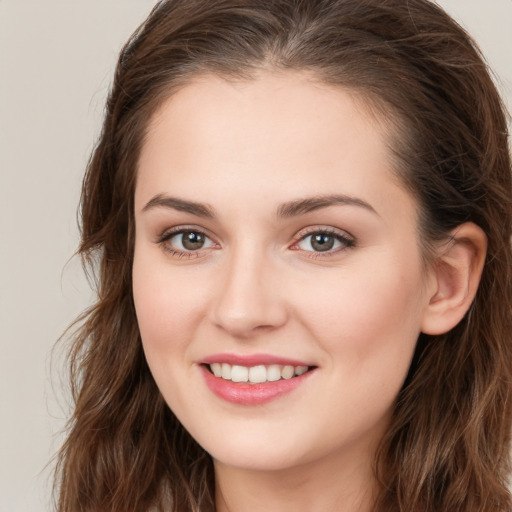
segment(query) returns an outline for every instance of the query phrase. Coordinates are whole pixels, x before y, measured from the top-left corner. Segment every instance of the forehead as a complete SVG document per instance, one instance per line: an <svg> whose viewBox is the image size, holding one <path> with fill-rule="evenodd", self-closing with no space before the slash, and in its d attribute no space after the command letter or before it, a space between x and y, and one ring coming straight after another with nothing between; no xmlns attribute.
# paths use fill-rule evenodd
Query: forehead
<svg viewBox="0 0 512 512"><path fill-rule="evenodd" d="M211 74L198 75L179 88L162 103L150 119L147 134L150 138L163 122L168 124L171 116L176 120L177 135L184 139L192 135L196 139L211 129L220 136L223 128L227 130L237 126L244 129L257 141L257 135L264 136L282 145L283 139L279 130L286 126L289 138L304 136L311 140L315 133L324 138L328 138L328 133L317 128L341 117L354 124L352 132L366 128L371 132L386 138L387 129L383 127L383 116L377 114L376 101L372 101L362 92L321 82L315 74L304 71L261 71L251 79L233 79ZM187 130L192 126L192 134ZM295 129L290 132L292 123Z"/></svg>
<svg viewBox="0 0 512 512"><path fill-rule="evenodd" d="M187 198L204 200L205 194L223 201L228 190L250 197L257 189L262 196L275 196L279 190L283 201L306 195L319 195L336 192L348 194L365 193L379 203L387 198L381 193L384 182L392 189L402 188L393 170L388 142L388 133L373 112L365 106L363 98L352 91L323 84L307 73L283 72L279 73L263 73L253 80L232 81L211 75L200 76L167 99L156 112L150 122L140 157L136 196L136 203L156 193L186 194Z"/></svg>

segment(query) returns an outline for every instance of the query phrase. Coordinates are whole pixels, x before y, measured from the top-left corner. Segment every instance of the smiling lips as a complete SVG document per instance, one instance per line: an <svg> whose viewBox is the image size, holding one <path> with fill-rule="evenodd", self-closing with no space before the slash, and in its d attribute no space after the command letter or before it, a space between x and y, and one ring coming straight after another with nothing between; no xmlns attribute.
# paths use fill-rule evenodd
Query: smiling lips
<svg viewBox="0 0 512 512"><path fill-rule="evenodd" d="M279 365L275 364L266 366L264 365L258 365L249 367L237 365L231 365L227 363L213 363L209 365L212 373L217 377L234 382L241 382L254 384L268 382L274 382L283 379L287 380L295 376L299 376L307 372L309 366L301 365L297 366L287 365Z"/></svg>
<svg viewBox="0 0 512 512"><path fill-rule="evenodd" d="M286 360L269 356L258 356L240 357L226 354L211 357L201 363L201 369L207 385L215 394L226 401L240 405L258 405L272 400L296 388L310 376L315 367L298 361Z"/></svg>

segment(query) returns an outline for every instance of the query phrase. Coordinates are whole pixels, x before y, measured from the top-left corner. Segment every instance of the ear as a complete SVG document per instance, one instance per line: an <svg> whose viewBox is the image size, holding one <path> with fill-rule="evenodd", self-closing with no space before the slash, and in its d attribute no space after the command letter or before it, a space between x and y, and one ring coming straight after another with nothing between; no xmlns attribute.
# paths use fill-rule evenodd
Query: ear
<svg viewBox="0 0 512 512"><path fill-rule="evenodd" d="M468 310L476 294L485 260L487 249L487 237L481 228L472 223L465 223L456 228L451 234L450 240L439 247L436 262L432 265L427 299L429 299L422 317L422 332L426 334L435 335L446 333L460 322Z"/></svg>

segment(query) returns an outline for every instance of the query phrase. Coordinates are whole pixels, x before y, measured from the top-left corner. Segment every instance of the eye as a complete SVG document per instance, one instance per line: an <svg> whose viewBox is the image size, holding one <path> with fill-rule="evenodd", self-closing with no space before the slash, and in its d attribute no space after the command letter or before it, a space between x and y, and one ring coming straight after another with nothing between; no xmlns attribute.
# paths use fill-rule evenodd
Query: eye
<svg viewBox="0 0 512 512"><path fill-rule="evenodd" d="M355 242L354 240L346 235L337 232L321 230L323 231L319 231L311 232L303 236L296 245L297 248L303 251L321 253L337 252L339 250L354 246Z"/></svg>
<svg viewBox="0 0 512 512"><path fill-rule="evenodd" d="M215 246L215 243L202 231L191 229L180 229L163 235L159 241L165 248L169 252L174 255L185 255Z"/></svg>

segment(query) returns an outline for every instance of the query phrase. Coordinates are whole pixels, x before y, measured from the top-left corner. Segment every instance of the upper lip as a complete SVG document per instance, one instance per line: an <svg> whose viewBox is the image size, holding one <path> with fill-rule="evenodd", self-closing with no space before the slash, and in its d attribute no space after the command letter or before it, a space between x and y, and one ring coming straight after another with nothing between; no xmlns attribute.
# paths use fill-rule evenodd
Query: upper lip
<svg viewBox="0 0 512 512"><path fill-rule="evenodd" d="M270 365L311 366L315 366L309 362L285 357L284 357L267 354L261 354L241 355L226 353L221 353L208 356L198 361L198 364L226 363L232 365L236 365L249 367L261 365L269 366Z"/></svg>

